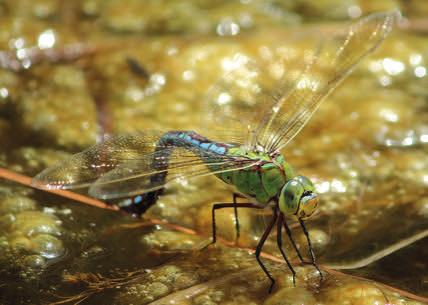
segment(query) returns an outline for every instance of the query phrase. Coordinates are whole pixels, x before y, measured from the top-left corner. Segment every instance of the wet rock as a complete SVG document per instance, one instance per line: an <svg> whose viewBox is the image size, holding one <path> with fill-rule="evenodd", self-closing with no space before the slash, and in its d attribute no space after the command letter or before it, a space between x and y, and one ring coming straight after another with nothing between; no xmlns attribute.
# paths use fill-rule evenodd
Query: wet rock
<svg viewBox="0 0 428 305"><path fill-rule="evenodd" d="M416 208L418 212L418 214L426 219L428 219L428 197L424 197L420 199L416 202Z"/></svg>
<svg viewBox="0 0 428 305"><path fill-rule="evenodd" d="M308 231L314 251L319 255L327 250L329 245L330 239L329 235L324 231L319 229L310 229ZM305 245L307 244L306 237L304 234L299 236L300 245ZM308 247L303 247L301 248L305 249Z"/></svg>
<svg viewBox="0 0 428 305"><path fill-rule="evenodd" d="M47 75L43 75L41 70L38 71L44 76L35 77L27 82L27 89L23 91L20 101L17 106L19 115L19 121L24 129L28 130L32 133L38 135L38 140L46 144L50 144L54 143L56 146L69 149L84 148L94 143L97 135L96 116L96 109L85 83L85 77L82 71L78 68L67 66L58 66Z"/></svg>
<svg viewBox="0 0 428 305"><path fill-rule="evenodd" d="M38 173L45 168L53 165L53 164L62 160L71 155L70 154L60 150L48 149L44 149L29 147L21 147L17 149L10 152L7 163L9 168L14 171L21 172L30 175L34 175Z"/></svg>
<svg viewBox="0 0 428 305"><path fill-rule="evenodd" d="M125 7L117 0L108 1L101 13L102 24L110 30L118 32L143 32L160 34L165 33L216 33L222 35L235 35L239 33L241 28L245 30L268 24L294 24L299 21L299 17L280 5L275 5L256 2L232 2L216 1L212 3L201 1L184 2L180 1L160 1L144 3L144 5L137 1L128 1L128 5ZM227 14L223 17L221 13L223 10L227 10Z"/></svg>
<svg viewBox="0 0 428 305"><path fill-rule="evenodd" d="M395 303L399 301L398 304L406 304L407 301L403 299L400 300L396 296L392 296L386 289L369 283L359 282L346 282L341 285L337 287L333 287L323 294L321 298L322 301L331 304L340 304L349 303L365 305L379 303Z"/></svg>
<svg viewBox="0 0 428 305"><path fill-rule="evenodd" d="M224 293L222 291L218 291L214 289L211 289L206 292L205 293L194 298L193 303L196 305L212 305L221 304L223 300L224 302L225 297Z"/></svg>
<svg viewBox="0 0 428 305"><path fill-rule="evenodd" d="M2 215L8 213L17 213L29 210L34 210L36 207L36 202L28 197L21 196L17 195L19 196L6 196L0 199L0 215Z"/></svg>
<svg viewBox="0 0 428 305"><path fill-rule="evenodd" d="M48 18L52 18L53 16L57 15L60 8L60 6L58 2L54 0L38 0L33 2L32 7L32 11L35 17L42 19Z"/></svg>
<svg viewBox="0 0 428 305"><path fill-rule="evenodd" d="M194 249L197 244L201 243L201 239L199 237L177 232L169 231L165 229L161 229L149 234L142 235L141 241L145 246L152 250L156 249L159 250L177 250Z"/></svg>
<svg viewBox="0 0 428 305"><path fill-rule="evenodd" d="M282 305L303 304L312 305L317 304L317 300L311 292L302 287L286 287L282 288L275 292L264 301L263 305Z"/></svg>
<svg viewBox="0 0 428 305"><path fill-rule="evenodd" d="M324 22L318 16L339 20L353 18L371 11L401 6L413 25L410 11L422 16L423 5L414 1L341 1L334 0L281 2L277 1L167 1L131 2L88 0L66 3L47 0L0 3L0 46L16 59L21 72L0 72L0 165L31 175L63 156L60 150L78 151L95 142L97 131L130 132L141 129L188 129L203 126L209 136L213 126L204 105L208 88L233 66L233 57L238 53L252 59L262 58L271 63L287 54L300 69L305 55L313 54L311 44L306 44L307 35L290 43L287 37L302 35L297 28L290 29L285 25L310 19L315 26L324 29ZM409 236L422 226L418 221L426 216L423 188L426 184L424 121L427 92L426 37L414 34L408 29L402 33L395 29L382 48L361 64L355 73L324 104L308 125L283 152L299 171L315 179L322 203L321 213L308 223L316 254L322 253L326 263L334 259L351 263L395 242L404 235ZM276 265L267 257L262 258L278 282L272 295L267 294L268 281L251 254L232 247L225 249L219 244L202 252L190 251L201 239L209 240L211 229L211 203L230 201L230 193L212 177L195 180L183 179L170 186L145 216L159 218L207 234L196 237L157 228L144 236L137 232L135 238L145 245L136 265L127 261L129 253L109 229L111 218L102 214L90 229L86 227L94 212L75 215L52 208L41 211L25 189L0 185L0 192L8 195L0 198L0 269L23 268L19 276L28 281L35 268L41 270L66 253L65 235L77 240L79 246L90 246L77 254L70 250L70 265L78 273L110 274L124 266L131 269L152 263L153 251L158 251L156 258L170 257L170 250L186 249L185 254L171 258L138 279L115 285L118 289L99 292L97 301L115 294L113 302L121 304L144 304L185 290L186 294L177 304L271 304L286 303L365 304L369 302L411 304L403 297L386 291L387 299L376 285L333 277L319 285L317 272L312 266L294 267L298 273L297 286L293 287L291 273L284 263ZM76 37L95 46L97 50L89 60L78 60L67 65L48 60L37 66L27 55L29 48L60 48ZM239 210L242 247L253 247L266 227L268 216L255 218L249 210ZM234 215L231 211L218 214L218 235L232 241L235 237ZM41 288L61 295L63 285L51 281L37 281ZM264 253L278 259L274 233L265 244ZM66 220L72 229L66 232L59 219ZM302 234L299 240L303 253L306 242ZM417 273L410 282L419 281L424 277ZM98 247L98 238L105 238L108 242ZM102 285L101 276L88 277ZM403 289L417 289L416 285L404 284ZM61 29L63 23L70 29L68 34ZM326 25L327 31L342 24ZM239 108L236 114L239 120L244 117ZM211 34L196 37L188 33ZM97 126L99 120L111 126ZM109 247L118 247L112 256ZM5 289L1 284L0 303ZM12 288L8 294L17 296Z"/></svg>

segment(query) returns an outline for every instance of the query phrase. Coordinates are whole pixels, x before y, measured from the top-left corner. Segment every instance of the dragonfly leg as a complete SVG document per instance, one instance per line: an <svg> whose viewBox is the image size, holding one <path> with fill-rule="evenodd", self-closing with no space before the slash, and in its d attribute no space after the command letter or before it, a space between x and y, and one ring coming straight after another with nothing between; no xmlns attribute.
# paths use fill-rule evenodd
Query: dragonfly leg
<svg viewBox="0 0 428 305"><path fill-rule="evenodd" d="M278 212L276 208L275 207L273 216L271 220L259 241L259 242L256 248L255 255L258 262L260 266L271 282L271 284L269 288L269 293L271 293L275 283L275 281L261 260L260 257L261 252L265 242L269 235L278 217Z"/></svg>
<svg viewBox="0 0 428 305"><path fill-rule="evenodd" d="M311 258L312 265L315 267L318 272L320 276L320 284L323 279L323 275L316 262L315 255L313 250L312 245L309 234L306 228L304 221L300 218L299 217L299 221L307 240L309 249L309 253Z"/></svg>
<svg viewBox="0 0 428 305"><path fill-rule="evenodd" d="M300 252L292 235L292 233L285 219L283 219L283 224L286 231L288 237L293 247L294 248L299 259L302 263L303 265L304 261L303 258Z"/></svg>
<svg viewBox="0 0 428 305"><path fill-rule="evenodd" d="M237 193L233 193L233 197L234 209L235 219L236 235L236 239L238 240L240 236L240 227L238 215L238 211L237 198L245 198L245 197Z"/></svg>
<svg viewBox="0 0 428 305"><path fill-rule="evenodd" d="M284 215L281 213L280 212L277 224L277 244L280 251L289 268L292 273L293 277L293 285L295 286L296 273L288 259L282 246L282 228L283 224L285 225L284 219Z"/></svg>
<svg viewBox="0 0 428 305"><path fill-rule="evenodd" d="M217 203L213 204L212 211L212 240L211 244L217 243L216 242L216 216L215 214L216 210L224 208L233 208L236 210L239 208L248 208L259 209L263 209L263 207L260 207L251 203L243 203L237 204L235 199L233 203ZM235 214L235 217L237 217L237 214Z"/></svg>

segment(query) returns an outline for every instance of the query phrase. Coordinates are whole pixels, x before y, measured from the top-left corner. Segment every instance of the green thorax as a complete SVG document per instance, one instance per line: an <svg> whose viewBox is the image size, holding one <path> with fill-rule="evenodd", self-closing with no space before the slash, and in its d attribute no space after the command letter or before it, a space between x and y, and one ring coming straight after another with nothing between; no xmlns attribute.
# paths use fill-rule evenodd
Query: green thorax
<svg viewBox="0 0 428 305"><path fill-rule="evenodd" d="M244 157L260 161L258 164L251 167L235 171L224 172L217 175L220 179L227 183L235 186L239 192L245 195L256 199L259 204L266 204L273 199L278 198L281 189L287 181L294 177L294 173L292 167L285 160L283 156L279 154L272 156L262 152L247 152L240 148L234 147L228 149L227 154L236 157Z"/></svg>

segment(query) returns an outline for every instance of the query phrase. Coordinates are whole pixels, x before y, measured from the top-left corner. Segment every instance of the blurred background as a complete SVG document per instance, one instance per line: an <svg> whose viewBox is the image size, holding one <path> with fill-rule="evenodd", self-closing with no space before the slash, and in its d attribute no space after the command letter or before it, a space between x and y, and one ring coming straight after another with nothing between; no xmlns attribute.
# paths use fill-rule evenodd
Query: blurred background
<svg viewBox="0 0 428 305"><path fill-rule="evenodd" d="M49 194L12 181L2 171L0 181L0 304L144 304L326 304L425 304L428 297L428 232L428 1L406 0L289 0L285 1L251 0L232 1L212 0L177 1L57 0L2 0L0 4L0 167L9 171L31 177L50 165L99 141L107 134L127 133L147 129L200 129L208 115L204 101L208 90L227 70L236 55L275 61L278 52L285 48L295 54L297 62L313 45L313 38L345 30L350 21L377 11L399 9L404 17L378 50L360 63L356 70L324 103L306 127L283 152L288 161L301 173L313 179L321 199L320 212L307 222L318 259L327 279L321 284L313 267L299 264L287 243L286 248L298 270L297 286L293 287L291 275L276 249L275 235L266 243L264 260L278 281L272 294L267 294L268 282L251 253L269 220L269 212L240 211L242 237L235 245L233 211L219 211L218 216L218 234L223 238L216 247L198 251L211 237L211 203L231 201L231 191L213 177L179 181L169 186L156 204L140 219ZM304 236L298 226L291 226L302 251L306 253Z"/></svg>

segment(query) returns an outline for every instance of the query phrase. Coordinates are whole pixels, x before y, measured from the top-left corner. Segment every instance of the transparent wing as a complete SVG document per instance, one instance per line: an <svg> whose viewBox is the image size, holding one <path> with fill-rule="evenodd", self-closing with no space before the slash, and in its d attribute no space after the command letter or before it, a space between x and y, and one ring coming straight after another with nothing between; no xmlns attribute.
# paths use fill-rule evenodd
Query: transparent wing
<svg viewBox="0 0 428 305"><path fill-rule="evenodd" d="M281 93L292 90L294 82L308 64L311 56L296 59L297 54L293 51L299 48L301 43L307 43L300 39L296 40L289 36L287 42L291 47L292 51L277 48L269 59L254 55L236 54L232 59L228 60L228 72L209 90L204 100L205 105L204 122L208 128L203 131L219 142L234 143L250 150L255 149L255 133L265 113L275 105L276 101L275 93L279 82L285 72L287 76L287 81L283 78L281 84ZM311 41L311 46L303 46L311 51L316 49Z"/></svg>
<svg viewBox="0 0 428 305"><path fill-rule="evenodd" d="M256 65L246 56L241 54L236 56L231 60L232 68L209 90L205 99L206 107L204 117L210 130L208 132L218 141L237 144L244 146L249 138L249 136L257 125L257 119L256 110L260 104L261 98L259 73Z"/></svg>
<svg viewBox="0 0 428 305"><path fill-rule="evenodd" d="M232 171L250 167L258 163L256 161L245 158L236 158L205 151L197 148L190 149L178 147L169 147L161 152L157 151L154 153L135 160L131 160L122 164L104 175L90 186L89 193L92 196L104 199L110 199L136 195L162 188L171 181L196 177L205 176L227 171Z"/></svg>
<svg viewBox="0 0 428 305"><path fill-rule="evenodd" d="M203 117L208 120L209 132L218 141L238 144L249 150L260 149L269 152L279 151L303 128L322 101L352 70L359 61L373 51L389 33L394 23L400 17L398 12L373 14L353 24L343 32L325 39L318 33L301 32L284 37L284 41L270 47L264 45L256 55L238 54L228 63L230 70L209 91L205 99L207 106Z"/></svg>
<svg viewBox="0 0 428 305"><path fill-rule="evenodd" d="M234 158L201 149L190 145L183 140L177 139L175 146L160 146L159 141L164 133L159 131L149 131L135 134L113 137L82 152L76 154L54 166L43 171L34 178L32 184L38 188L57 189L70 189L88 187L90 194L98 198L107 199L130 196L161 188L170 181L181 178L187 178L204 175L209 175L224 171L230 171L251 166L255 163L253 159L241 158Z"/></svg>
<svg viewBox="0 0 428 305"><path fill-rule="evenodd" d="M33 185L40 188L57 189L69 189L89 187L93 183L100 177L128 160L132 160L140 158L146 154L152 153L156 144L164 133L160 131L149 131L128 135L122 135L109 138L104 141L89 148L82 152L76 154L43 171L33 178Z"/></svg>
<svg viewBox="0 0 428 305"><path fill-rule="evenodd" d="M377 13L369 16L351 25L344 33L346 35L335 35L324 41L318 53L314 53L310 63L297 79L293 81L293 87L290 91L289 81L286 81L284 86L280 83L278 88L285 89L277 91L275 104L266 110L256 132L256 141L262 145L266 151L273 152L281 149L300 131L317 109L322 101L352 70L359 61L375 50L391 30L394 24L400 16L399 12Z"/></svg>

